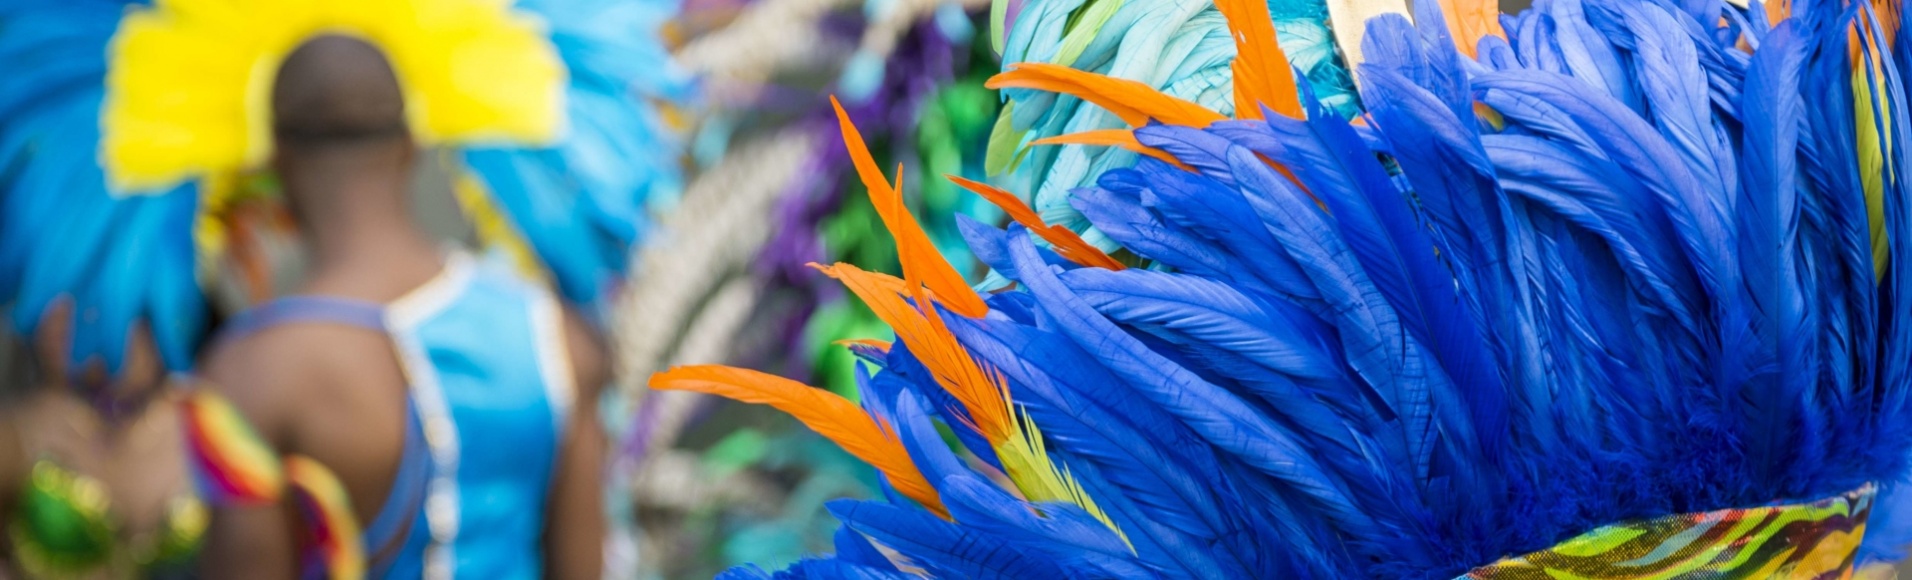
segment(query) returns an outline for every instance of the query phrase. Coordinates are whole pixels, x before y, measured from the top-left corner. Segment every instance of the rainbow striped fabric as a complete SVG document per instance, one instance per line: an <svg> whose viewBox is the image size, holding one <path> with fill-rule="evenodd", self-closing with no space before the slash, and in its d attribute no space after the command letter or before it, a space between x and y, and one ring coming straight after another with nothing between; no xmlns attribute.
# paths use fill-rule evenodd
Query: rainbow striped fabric
<svg viewBox="0 0 1912 580"><path fill-rule="evenodd" d="M204 389L191 392L182 403L188 449L195 478L201 497L212 506L257 506L278 503L287 492L305 514L307 529L302 578L361 579L365 567L359 527L342 484L330 470L313 459L296 455L280 458L223 397Z"/></svg>
<svg viewBox="0 0 1912 580"><path fill-rule="evenodd" d="M210 390L198 389L186 396L181 405L192 470L202 499L213 506L234 505L262 505L278 501L286 479L281 464L275 454L226 400Z"/></svg>
<svg viewBox="0 0 1912 580"><path fill-rule="evenodd" d="M351 580L364 577L365 563L359 526L350 509L350 502L342 484L331 471L318 462L304 456L292 455L285 458L284 467L292 492L308 523L308 544L306 548L304 577L337 580Z"/></svg>
<svg viewBox="0 0 1912 580"><path fill-rule="evenodd" d="M1601 527L1545 550L1507 559L1471 571L1463 579L1490 580L1550 580L1561 578L1632 580L1687 579L1833 579L1850 577L1856 551L1863 536L1876 489L1870 485L1816 502L1673 515Z"/></svg>

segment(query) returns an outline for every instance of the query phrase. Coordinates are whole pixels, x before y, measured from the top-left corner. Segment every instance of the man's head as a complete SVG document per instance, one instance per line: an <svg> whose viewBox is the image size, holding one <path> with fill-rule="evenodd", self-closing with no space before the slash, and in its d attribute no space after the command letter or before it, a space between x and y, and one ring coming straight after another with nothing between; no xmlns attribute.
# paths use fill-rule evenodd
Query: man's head
<svg viewBox="0 0 1912 580"><path fill-rule="evenodd" d="M391 65L377 48L358 39L328 34L311 39L292 52L281 65L273 86L271 99L275 148L273 162L296 209L310 210L333 203L345 203L352 192L340 189L361 189L368 181L387 182L402 192L416 148L407 129L403 95Z"/></svg>

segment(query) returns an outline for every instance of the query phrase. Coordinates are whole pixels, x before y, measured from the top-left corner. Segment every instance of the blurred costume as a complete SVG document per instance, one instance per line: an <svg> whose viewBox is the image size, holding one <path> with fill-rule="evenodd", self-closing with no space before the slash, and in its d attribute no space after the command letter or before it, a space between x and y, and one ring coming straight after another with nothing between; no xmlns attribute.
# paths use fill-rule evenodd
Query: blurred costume
<svg viewBox="0 0 1912 580"><path fill-rule="evenodd" d="M5 552L19 569L33 578L79 577L102 574L162 578L186 577L206 531L208 514L204 500L193 493L177 495L165 501L157 528L146 534L124 535L106 484L87 474L67 469L52 457L33 460L23 493L11 500L13 513L5 522Z"/></svg>
<svg viewBox="0 0 1912 580"><path fill-rule="evenodd" d="M310 518L334 530L327 537L360 538L366 575L380 579L482 574L487 577L535 577L542 573L538 539L544 531L545 505L555 457L576 394L563 342L562 309L548 289L528 284L507 268L454 253L438 277L388 305L308 294L277 299L241 314L222 329L221 340L234 340L282 324L327 323L354 327L389 335L410 384L407 425L399 471L377 517L360 525L342 507L314 506ZM520 452L465 452L461 450L525 450ZM355 527L360 534L341 533Z"/></svg>
<svg viewBox="0 0 1912 580"><path fill-rule="evenodd" d="M0 4L0 53L14 77L0 91L0 297L17 332L28 337L56 297L70 297L79 318L71 359L121 366L128 329L137 320L150 326L167 369L186 373L208 329L207 293L237 247L228 209L251 194L271 144L268 95L279 60L314 34L343 31L374 44L389 58L406 94L410 131L422 144L450 149L458 198L490 255L482 258L455 254L443 275L403 306L389 309L310 296L269 302L234 317L228 337L276 324L317 320L352 324L391 334L413 379L413 424L399 493L416 494L377 522L353 523L338 482L321 466L304 458L275 459L227 404L208 392L195 392L184 408L202 497L213 504L273 502L290 490L305 507L312 530L308 573L352 578L368 572L437 576L476 569L523 576L537 562L535 549L545 476L530 457L501 466L459 456L458 447L482 448L497 438L551 440L569 409L569 375L551 362L561 319L557 295L583 306L597 319L623 279L631 248L645 236L654 204L671 204L679 184L673 137L654 104L681 97L686 87L652 37L667 11L647 2L472 2L441 0L337 2L295 1L164 0L151 4L82 0ZM79 562L102 550L92 515L104 509L80 481L51 466L37 472L26 515L79 523L13 526L53 562ZM183 531L141 558L169 562L194 535ZM489 311L483 331L474 331L473 311ZM496 319L520 321L509 335L494 327ZM485 365L448 364L468 357ZM480 412L501 405L511 413Z"/></svg>
<svg viewBox="0 0 1912 580"><path fill-rule="evenodd" d="M941 260L844 114L847 148L902 254L901 279L838 264L824 268L885 319L899 339L851 346L875 370L861 377L857 402L764 373L717 366L682 367L653 376L652 388L707 392L783 409L882 472L888 494L882 501L837 500L836 556L800 561L775 578L1156 578L1837 578L1852 573L1881 487L1901 480L1912 435L1911 190L1907 190L1906 41L1897 3L1798 2L1745 11L1716 1L1550 0L1506 18L1489 2L1417 3L1415 15L1368 19L1356 76L1364 116L1350 123L1293 74L1266 5L1254 0L1216 1L1234 45L1232 111L1218 111L1136 82L1039 62L1011 66L992 86L1067 94L1114 114L1124 127L1092 137L1139 154L1134 162L1096 170L1065 202L1121 250L1112 255L1004 191L971 183L1018 222L1006 230L966 221L969 249L1017 288L983 296ZM1066 29L1084 20L1056 13L1045 24ZM750 566L729 577L772 577Z"/></svg>

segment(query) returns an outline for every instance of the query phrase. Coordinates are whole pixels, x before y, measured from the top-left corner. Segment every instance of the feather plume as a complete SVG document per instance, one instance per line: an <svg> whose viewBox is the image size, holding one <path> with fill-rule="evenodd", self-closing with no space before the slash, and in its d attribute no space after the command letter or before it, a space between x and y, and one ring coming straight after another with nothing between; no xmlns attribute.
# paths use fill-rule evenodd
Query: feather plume
<svg viewBox="0 0 1912 580"><path fill-rule="evenodd" d="M743 402L769 405L792 416L854 456L876 467L904 494L939 515L946 513L934 488L924 479L891 429L879 424L854 404L831 392L765 373L720 366L682 366L658 373L650 379L650 388L662 390L685 390L721 396Z"/></svg>
<svg viewBox="0 0 1912 580"><path fill-rule="evenodd" d="M1095 104L1115 114L1132 127L1143 126L1151 119L1164 123L1194 127L1204 127L1225 117L1221 114L1191 102L1162 94L1142 83L1097 75L1066 67L1037 63L1025 63L1014 66L990 79L986 86L995 89L1015 88L1040 90L1070 95Z"/></svg>
<svg viewBox="0 0 1912 580"><path fill-rule="evenodd" d="M1449 0L1438 3L1450 32L1454 38L1459 39L1457 46L1460 52L1470 58L1477 57L1476 47L1482 38L1489 36L1505 38L1499 19L1498 3L1491 0Z"/></svg>
<svg viewBox="0 0 1912 580"><path fill-rule="evenodd" d="M939 296L952 311L971 317L981 316L986 310L980 298L969 290L960 273L942 259L927 235L904 203L899 188L886 180L870 154L867 146L840 104L832 96L832 103L842 130L845 144L857 173L868 190L870 198L885 226L894 236L906 279L919 281ZM896 178L901 182L900 170Z"/></svg>
<svg viewBox="0 0 1912 580"><path fill-rule="evenodd" d="M1027 228L1049 243L1060 255L1082 265L1121 271L1125 266L1097 248L1089 245L1076 233L1063 227L1044 224L1040 216L1013 194L989 185L955 176L945 176L952 182L981 196L1007 213L1011 219Z"/></svg>
<svg viewBox="0 0 1912 580"><path fill-rule="evenodd" d="M1299 118L1302 113L1288 58L1281 48L1266 2L1259 0L1218 0L1215 4L1227 20L1230 34L1236 41L1237 56L1231 65L1235 91L1235 108L1238 118L1261 119L1264 107L1291 118Z"/></svg>
<svg viewBox="0 0 1912 580"><path fill-rule="evenodd" d="M1179 160L1163 151L1142 145L1136 138L1132 129L1099 129L1031 140L1030 145L1072 145L1112 146L1131 151L1174 164L1180 164Z"/></svg>

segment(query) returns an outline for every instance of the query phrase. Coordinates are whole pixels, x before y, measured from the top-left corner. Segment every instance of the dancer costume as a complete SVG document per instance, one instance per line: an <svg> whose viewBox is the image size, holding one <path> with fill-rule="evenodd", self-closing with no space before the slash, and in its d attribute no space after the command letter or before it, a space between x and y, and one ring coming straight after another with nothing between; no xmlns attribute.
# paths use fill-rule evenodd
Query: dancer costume
<svg viewBox="0 0 1912 580"><path fill-rule="evenodd" d="M320 321L355 325L391 335L412 384L412 421L393 499L376 522L353 522L342 488L326 468L305 458L274 458L230 407L207 391L193 393L187 405L189 444L203 499L216 505L273 502L291 490L310 522L306 575L530 577L540 573L539 541L550 469L572 396L561 338L559 296L589 307L604 302L624 271L629 248L642 235L649 201L676 191L675 160L656 151L669 136L646 99L672 97L680 87L647 29L659 20L653 6L627 2L302 1L170 0L147 4L82 1L0 4L0 58L17 65L0 98L0 293L18 332L29 337L54 297L69 296L78 315L72 358L120 366L127 330L136 319L150 325L167 369L186 373L206 330L205 284L227 238L213 211L228 201L239 175L270 158L269 88L278 64L290 51L319 33L360 36L386 53L405 91L411 132L423 145L449 147L458 161L458 196L496 259L453 254L441 276L389 308L309 295L271 302L236 316L225 332L233 337L276 324ZM497 449L506 433L516 440L549 441L549 452L490 458L472 449Z"/></svg>
<svg viewBox="0 0 1912 580"><path fill-rule="evenodd" d="M1417 4L1414 25L1398 14L1369 20L1356 77L1366 115L1350 123L1294 79L1265 5L1254 0L1217 1L1235 45L1231 116L1126 80L1041 63L1014 64L993 86L1070 94L1116 115L1128 128L1097 137L1141 154L1069 194L1068 203L1121 249L1106 254L1068 228L1046 224L1011 193L973 184L1017 219L1008 230L968 223L969 247L1016 287L981 295L936 257L845 116L842 123L867 188L902 250L902 280L841 264L824 267L885 318L899 339L856 346L870 364L857 403L766 374L722 367L683 367L653 376L652 388L697 390L780 407L874 466L894 491L879 501L837 500L836 555L798 562L776 578L1158 578L1839 578L1851 572L1879 486L1897 481L1905 468L1912 355L1912 219L1906 182L1905 41L1897 3L1802 2L1743 11L1719 2L1552 0L1498 21L1492 3ZM763 569L740 568L732 577L770 577Z"/></svg>

